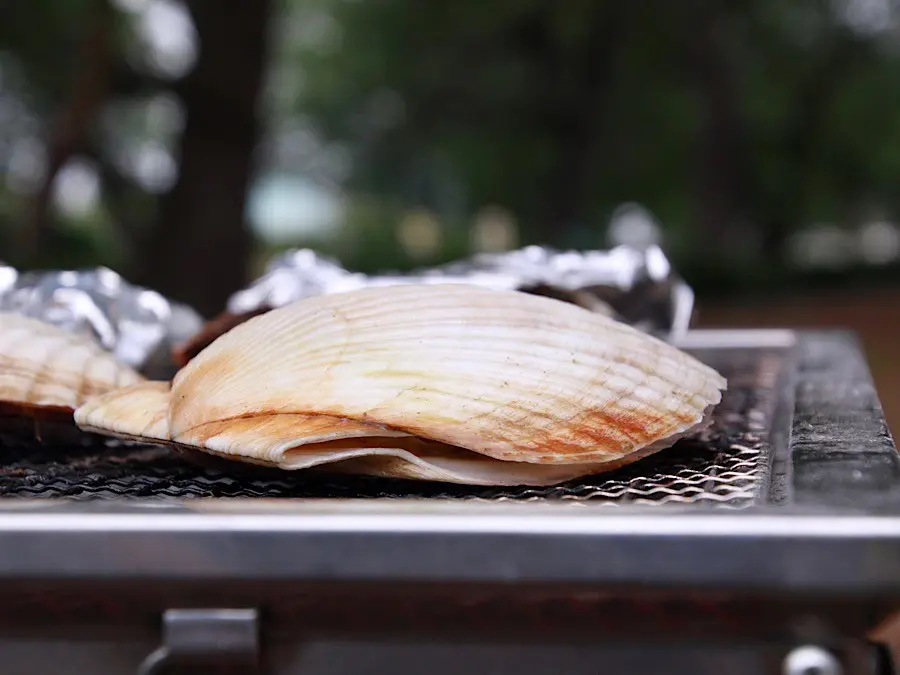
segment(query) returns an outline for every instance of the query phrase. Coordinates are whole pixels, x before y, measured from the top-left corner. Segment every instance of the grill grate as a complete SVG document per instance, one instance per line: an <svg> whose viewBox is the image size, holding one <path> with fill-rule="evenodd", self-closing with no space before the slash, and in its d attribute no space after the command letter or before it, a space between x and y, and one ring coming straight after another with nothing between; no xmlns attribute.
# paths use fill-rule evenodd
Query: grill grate
<svg viewBox="0 0 900 675"><path fill-rule="evenodd" d="M737 508L756 504L765 490L772 451L768 432L779 393L776 386L786 362L786 353L772 349L699 350L696 355L720 370L730 381L723 403L716 409L713 425L697 437L682 441L674 447L617 471L548 488L485 488L361 477L339 477L320 472L285 472L233 463L213 468L196 466L168 449L129 446L97 447L0 446L0 497L93 499L165 497L370 498L429 498L526 501L553 500L615 504L702 503Z"/></svg>

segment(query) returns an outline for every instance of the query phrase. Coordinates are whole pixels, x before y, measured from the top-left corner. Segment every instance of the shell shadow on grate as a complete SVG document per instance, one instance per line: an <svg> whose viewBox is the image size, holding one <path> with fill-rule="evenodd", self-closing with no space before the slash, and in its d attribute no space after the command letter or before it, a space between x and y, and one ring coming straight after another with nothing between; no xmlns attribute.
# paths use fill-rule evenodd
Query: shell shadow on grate
<svg viewBox="0 0 900 675"><path fill-rule="evenodd" d="M488 488L359 477L339 477L320 472L283 472L234 463L215 468L199 467L166 449L131 446L46 447L39 444L0 445L0 497L97 499L163 497L370 498L412 498L529 501L559 500L567 502L663 504L711 504L735 508L748 506L758 501L765 485L771 453L767 432L777 396L776 383L785 358L777 352L738 350L701 352L697 354L729 378L729 387L709 429L662 452L617 471L546 488Z"/></svg>

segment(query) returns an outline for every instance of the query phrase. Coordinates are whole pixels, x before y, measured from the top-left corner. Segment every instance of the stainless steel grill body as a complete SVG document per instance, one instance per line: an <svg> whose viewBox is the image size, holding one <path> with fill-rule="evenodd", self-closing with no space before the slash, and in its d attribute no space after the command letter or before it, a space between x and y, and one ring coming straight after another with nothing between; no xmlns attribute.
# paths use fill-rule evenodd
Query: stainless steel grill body
<svg viewBox="0 0 900 675"><path fill-rule="evenodd" d="M77 672L79 654L92 662L91 673L132 672L153 649L214 660L217 634L253 673L456 672L473 668L500 673L563 672L778 673L814 658L832 658L841 673L873 673L876 662L863 637L900 602L900 465L861 351L850 335L751 331L690 334L684 346L727 373L732 388L709 433L619 472L544 490L478 489L374 480L355 480L193 467L154 450L5 448L0 471L0 623L10 659L2 672ZM169 612L187 608L211 610L197 614Z"/></svg>

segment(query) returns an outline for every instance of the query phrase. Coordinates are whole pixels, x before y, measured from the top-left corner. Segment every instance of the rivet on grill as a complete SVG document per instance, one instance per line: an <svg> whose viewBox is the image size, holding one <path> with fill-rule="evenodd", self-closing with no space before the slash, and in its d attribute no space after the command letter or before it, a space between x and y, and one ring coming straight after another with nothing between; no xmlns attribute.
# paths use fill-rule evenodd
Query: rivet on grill
<svg viewBox="0 0 900 675"><path fill-rule="evenodd" d="M828 651L820 647L807 645L795 648L784 659L782 669L782 675L842 675L843 670L838 660Z"/></svg>

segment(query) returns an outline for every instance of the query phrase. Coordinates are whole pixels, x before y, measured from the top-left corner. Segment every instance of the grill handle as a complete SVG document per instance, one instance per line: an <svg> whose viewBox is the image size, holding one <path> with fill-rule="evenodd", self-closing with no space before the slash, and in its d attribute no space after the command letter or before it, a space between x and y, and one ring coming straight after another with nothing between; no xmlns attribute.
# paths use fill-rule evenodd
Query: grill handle
<svg viewBox="0 0 900 675"><path fill-rule="evenodd" d="M259 615L256 609L169 609L164 612L162 619L162 644L147 656L136 671L136 675L164 675L176 668L207 673L227 673L237 675L261 675L260 660Z"/></svg>

